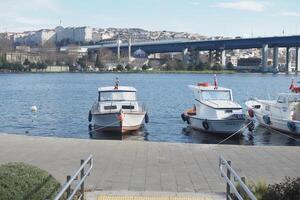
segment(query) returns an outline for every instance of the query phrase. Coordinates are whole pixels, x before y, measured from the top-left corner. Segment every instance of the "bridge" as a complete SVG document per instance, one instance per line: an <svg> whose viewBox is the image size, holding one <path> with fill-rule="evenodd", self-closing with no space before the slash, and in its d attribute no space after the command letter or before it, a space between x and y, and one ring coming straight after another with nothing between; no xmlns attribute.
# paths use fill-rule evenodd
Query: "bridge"
<svg viewBox="0 0 300 200"><path fill-rule="evenodd" d="M268 49L271 48L273 49L273 67L276 71L278 68L278 48L286 48L286 71L288 72L290 69L290 48L296 48L296 71L298 71L300 64L300 38L299 34L294 36L267 37L253 38L248 38L216 40L181 40L159 41L141 42L131 43L131 40L127 43L123 43L107 44L99 45L81 46L92 50L99 50L105 48L118 52L118 56L120 55L120 51L128 49L129 55L136 50L141 49L148 54L157 53L161 53L182 52L184 56L187 52L191 52L198 53L201 51L209 51L209 61L211 62L213 50L218 55L219 55L221 63L224 65L225 59L225 50L243 49L260 48L262 51L262 66L265 70L268 66L267 62L268 56Z"/></svg>

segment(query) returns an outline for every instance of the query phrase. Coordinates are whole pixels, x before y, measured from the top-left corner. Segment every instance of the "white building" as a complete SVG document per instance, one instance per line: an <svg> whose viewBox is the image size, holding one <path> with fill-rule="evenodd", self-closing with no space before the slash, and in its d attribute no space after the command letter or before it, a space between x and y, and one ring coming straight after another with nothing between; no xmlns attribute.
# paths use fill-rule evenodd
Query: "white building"
<svg viewBox="0 0 300 200"><path fill-rule="evenodd" d="M55 42L55 32L54 30L46 29L40 29L42 30L29 32L19 33L15 34L14 39L15 42L22 44L35 44L39 45L40 44L42 45L49 41L54 42Z"/></svg>
<svg viewBox="0 0 300 200"><path fill-rule="evenodd" d="M74 28L74 41L77 42L85 42L92 41L92 28L88 27L76 27L78 28Z"/></svg>
<svg viewBox="0 0 300 200"><path fill-rule="evenodd" d="M55 28L56 34L56 41L59 42L63 40L68 40L76 42L85 42L92 41L93 32L92 28L88 27L70 27L64 28L60 26Z"/></svg>

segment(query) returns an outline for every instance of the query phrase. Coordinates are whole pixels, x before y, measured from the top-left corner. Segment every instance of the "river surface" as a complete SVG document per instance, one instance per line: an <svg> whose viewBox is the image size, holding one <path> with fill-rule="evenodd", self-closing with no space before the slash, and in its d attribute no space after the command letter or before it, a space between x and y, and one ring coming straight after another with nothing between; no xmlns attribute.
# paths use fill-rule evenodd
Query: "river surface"
<svg viewBox="0 0 300 200"><path fill-rule="evenodd" d="M127 140L140 140L197 143L219 143L224 137L192 131L185 129L186 125L182 120L180 116L183 110L193 105L194 97L188 86L200 82L213 82L213 75L199 74L108 74L70 73L38 74L19 74L0 74L0 132L32 135L79 138L89 138L88 120L88 112L97 96L97 87L102 86L109 86L114 84L115 77L120 77L121 85L134 86L138 91L138 99L146 104L150 120L143 131L137 135L124 137ZM252 96L264 99L275 99L278 92L287 92L293 75L251 74L218 75L218 81L220 86L232 88L235 100L243 106L245 101ZM263 145L300 145L300 142L275 132L271 132L259 126L250 138L247 131L241 136L232 138L223 143L228 144ZM29 110L32 105L37 106L38 110L35 114Z"/></svg>

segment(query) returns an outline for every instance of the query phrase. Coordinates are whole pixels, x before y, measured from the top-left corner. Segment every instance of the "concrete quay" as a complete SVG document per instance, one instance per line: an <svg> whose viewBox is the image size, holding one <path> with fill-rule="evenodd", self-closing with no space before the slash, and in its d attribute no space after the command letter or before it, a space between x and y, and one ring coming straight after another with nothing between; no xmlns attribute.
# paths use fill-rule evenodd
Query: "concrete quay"
<svg viewBox="0 0 300 200"><path fill-rule="evenodd" d="M217 145L172 143L164 143L137 141L117 141L42 137L18 135L0 133L0 164L18 161L24 162L35 165L49 172L62 183L66 180L66 175L72 175L79 168L80 159L86 158L89 154L93 154L94 158L94 167L90 176L88 177L86 185L89 189L118 193L118 191L150 193L155 192L163 192L181 194L181 193L196 194L206 193L211 194L223 194L225 190L225 181L221 178L218 167L218 157L222 154L226 160L232 160L232 166L240 176L244 176L251 181L255 181L263 179L268 183L280 182L285 176L300 177L300 147L256 146Z"/></svg>

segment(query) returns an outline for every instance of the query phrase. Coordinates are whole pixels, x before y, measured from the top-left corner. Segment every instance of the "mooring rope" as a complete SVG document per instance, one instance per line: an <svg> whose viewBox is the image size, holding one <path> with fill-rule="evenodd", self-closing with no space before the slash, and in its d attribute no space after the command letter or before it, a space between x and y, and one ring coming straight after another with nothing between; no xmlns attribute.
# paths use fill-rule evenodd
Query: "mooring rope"
<svg viewBox="0 0 300 200"><path fill-rule="evenodd" d="M252 123L254 122L252 121L249 122L249 123L242 127L237 131L231 135L224 139L218 143L216 144L218 145L226 141L238 133L242 130L246 128Z"/></svg>
<svg viewBox="0 0 300 200"><path fill-rule="evenodd" d="M287 134L285 134L277 130L270 128L268 128L272 130L270 131L273 131L281 135L285 136L298 142L300 142L300 139L297 139Z"/></svg>
<svg viewBox="0 0 300 200"><path fill-rule="evenodd" d="M102 127L95 129L94 129L88 132L90 133L101 130L110 126L121 122L119 119L118 121L116 121L112 123Z"/></svg>

